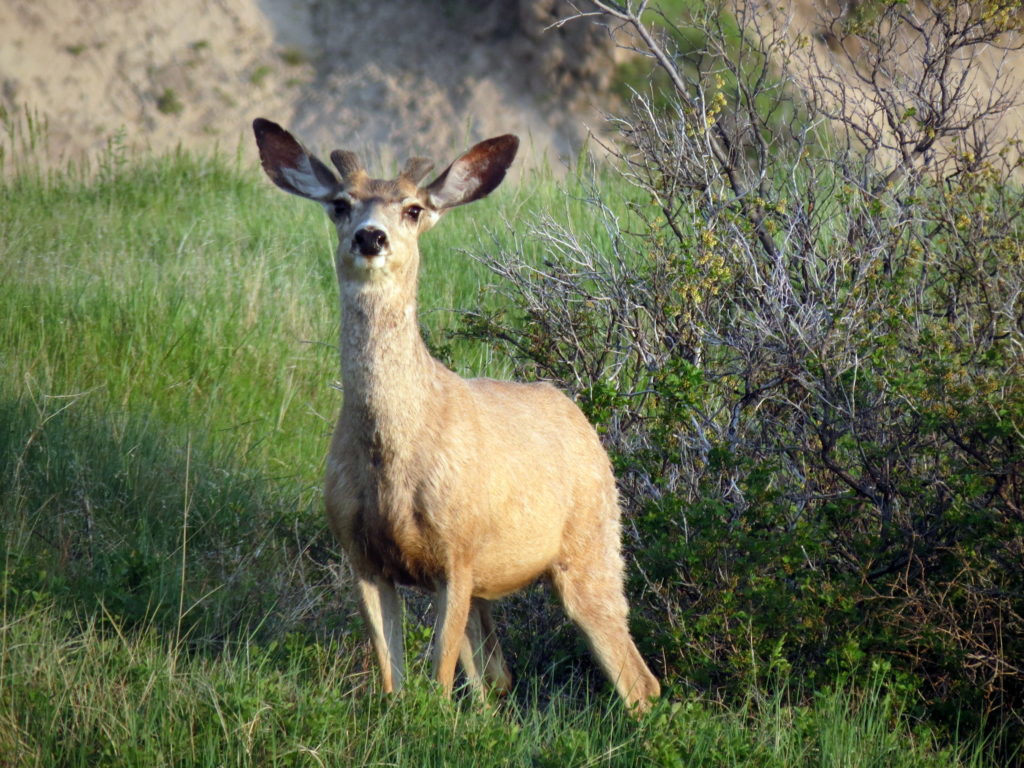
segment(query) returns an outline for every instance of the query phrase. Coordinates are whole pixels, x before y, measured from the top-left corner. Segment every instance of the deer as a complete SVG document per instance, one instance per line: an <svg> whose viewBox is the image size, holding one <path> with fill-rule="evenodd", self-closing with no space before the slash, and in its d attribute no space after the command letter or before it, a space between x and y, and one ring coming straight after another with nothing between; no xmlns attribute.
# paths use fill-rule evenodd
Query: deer
<svg viewBox="0 0 1024 768"><path fill-rule="evenodd" d="M419 184L434 166L425 158L411 157L394 180L371 179L354 152L337 149L329 154L337 174L279 125L261 117L252 123L262 166L273 183L286 192L321 203L338 234L335 262L340 298L340 356L342 403L325 463L324 494L328 525L350 563L385 694L401 691L405 677L402 606L397 587L403 585L433 592L436 608L432 652L432 673L445 695L451 697L457 662L473 690L506 693L513 683L498 640L490 603L547 576L569 617L582 632L601 668L633 714L645 712L660 694L660 685L642 658L629 631L618 493L610 461L594 428L574 402L548 382L517 383L484 378L462 378L431 356L421 334L417 313L419 238L450 209L484 198L502 182L517 152L519 139L509 134L482 141L460 156L426 186Z"/></svg>

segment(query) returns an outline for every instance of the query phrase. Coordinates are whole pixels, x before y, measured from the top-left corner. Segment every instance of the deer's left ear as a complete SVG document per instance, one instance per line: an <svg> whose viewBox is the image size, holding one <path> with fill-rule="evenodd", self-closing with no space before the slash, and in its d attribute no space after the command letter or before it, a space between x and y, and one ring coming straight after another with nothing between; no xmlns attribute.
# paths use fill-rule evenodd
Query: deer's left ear
<svg viewBox="0 0 1024 768"><path fill-rule="evenodd" d="M515 135L505 135L486 140L476 145L456 160L439 176L425 188L430 206L439 211L468 203L486 196L501 183L517 152L519 141Z"/></svg>
<svg viewBox="0 0 1024 768"><path fill-rule="evenodd" d="M263 168L274 183L287 192L322 202L334 199L342 187L334 173L322 162L304 149L290 133L274 122L258 117L252 124L258 146Z"/></svg>

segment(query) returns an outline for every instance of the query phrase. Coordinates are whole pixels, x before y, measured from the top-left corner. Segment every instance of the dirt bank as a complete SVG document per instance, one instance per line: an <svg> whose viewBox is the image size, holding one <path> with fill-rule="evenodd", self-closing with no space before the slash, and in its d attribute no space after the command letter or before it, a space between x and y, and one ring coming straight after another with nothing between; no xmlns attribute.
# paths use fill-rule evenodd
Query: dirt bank
<svg viewBox="0 0 1024 768"><path fill-rule="evenodd" d="M162 151L175 147L233 149L248 140L251 118L261 114L293 127L310 145L323 149L343 144L371 155L403 156L413 151L441 158L470 141L503 132L518 132L526 141L527 157L553 159L573 151L590 126L601 123L593 96L606 86L613 52L600 31L587 23L548 29L563 10L561 0L522 0L498 3L346 0L108 0L98 4L76 0L8 0L0 6L0 105L12 115L27 108L47 122L53 162L95 156L113 137L134 149ZM6 136L8 156L18 150Z"/></svg>

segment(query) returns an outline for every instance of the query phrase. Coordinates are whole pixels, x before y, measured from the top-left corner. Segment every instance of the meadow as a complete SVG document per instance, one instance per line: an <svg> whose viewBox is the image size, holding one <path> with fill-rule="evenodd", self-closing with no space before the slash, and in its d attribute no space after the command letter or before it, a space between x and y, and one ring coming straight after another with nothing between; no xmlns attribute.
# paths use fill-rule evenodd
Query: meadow
<svg viewBox="0 0 1024 768"><path fill-rule="evenodd" d="M523 627L506 628L517 687L507 700L481 703L464 694L445 702L425 679L425 631L411 610L407 640L420 675L401 696L380 697L343 559L324 531L319 486L328 435L338 408L337 307L332 228L317 206L281 194L263 177L251 154L129 157L114 144L95 169L42 171L25 162L0 188L0 766L537 765L980 766L992 764L984 742L931 729L880 672L808 694L767 672L743 697L724 703L680 679L666 679L666 696L648 717L632 721L589 666L585 649L560 632L560 662L531 667L550 637L527 637ZM430 345L463 375L507 375L511 366L488 347L452 334L462 311L498 306L493 275L460 248L501 250L512 232L544 213L600 240L602 229L578 200L581 188L542 172L501 188L491 199L452 212L424 239L420 315Z"/></svg>

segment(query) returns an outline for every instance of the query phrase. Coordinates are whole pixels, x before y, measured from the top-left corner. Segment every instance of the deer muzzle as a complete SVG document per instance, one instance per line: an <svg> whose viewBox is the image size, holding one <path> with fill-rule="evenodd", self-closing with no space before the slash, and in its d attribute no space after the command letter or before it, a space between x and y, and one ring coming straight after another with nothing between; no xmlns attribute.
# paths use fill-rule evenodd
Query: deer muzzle
<svg viewBox="0 0 1024 768"><path fill-rule="evenodd" d="M369 226L358 229L353 237L352 244L352 250L363 256L368 258L380 255L384 252L388 245L388 239L385 231L376 227Z"/></svg>

